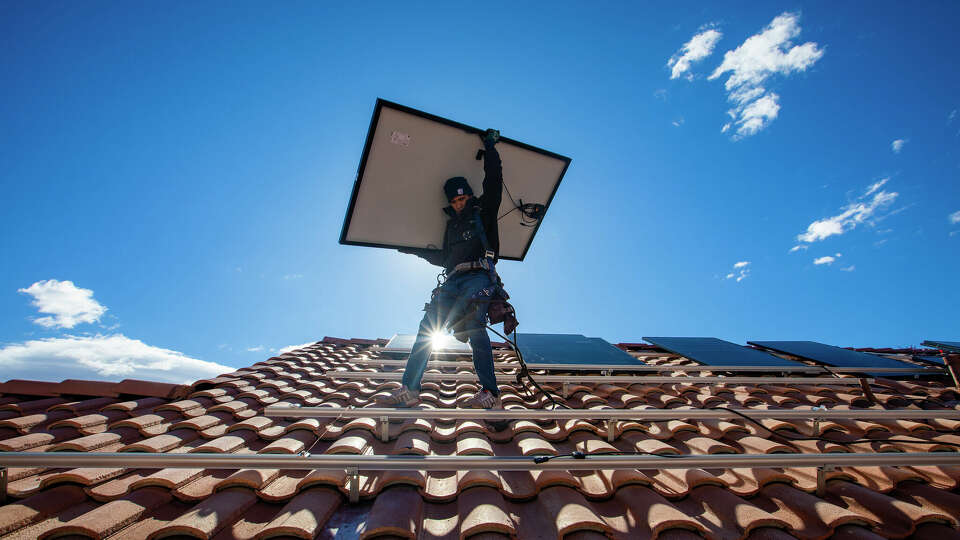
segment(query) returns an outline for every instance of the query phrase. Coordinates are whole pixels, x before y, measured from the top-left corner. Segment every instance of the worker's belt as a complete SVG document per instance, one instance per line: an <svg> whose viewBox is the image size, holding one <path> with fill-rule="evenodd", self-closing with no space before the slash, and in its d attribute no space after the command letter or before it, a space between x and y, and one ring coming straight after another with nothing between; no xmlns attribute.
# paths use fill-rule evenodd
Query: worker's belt
<svg viewBox="0 0 960 540"><path fill-rule="evenodd" d="M475 270L480 270L489 271L494 268L492 264L486 258L478 261L473 261L461 263L455 266L450 274L452 275L457 273Z"/></svg>

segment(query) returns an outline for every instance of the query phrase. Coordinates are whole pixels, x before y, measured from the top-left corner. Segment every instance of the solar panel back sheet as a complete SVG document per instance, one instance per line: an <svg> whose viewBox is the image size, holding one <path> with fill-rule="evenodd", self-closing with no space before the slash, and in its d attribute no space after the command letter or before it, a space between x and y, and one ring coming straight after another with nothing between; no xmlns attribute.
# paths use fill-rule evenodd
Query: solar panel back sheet
<svg viewBox="0 0 960 540"><path fill-rule="evenodd" d="M342 244L389 248L441 248L447 218L442 209L449 205L441 188L448 178L459 176L466 177L476 196L482 195L483 163L477 153L483 149L481 136L485 131L378 98L374 111L340 238ZM513 202L543 204L547 211L570 162L569 158L501 136L497 148L502 160L505 187L499 212L500 259L523 260L543 219L525 225Z"/></svg>
<svg viewBox="0 0 960 540"><path fill-rule="evenodd" d="M879 368L912 368L917 366L897 360L873 354L855 351L811 341L749 341L750 344L767 349L823 363L834 367Z"/></svg>
<svg viewBox="0 0 960 540"><path fill-rule="evenodd" d="M937 340L939 341L927 340L922 343L922 345L935 348L946 351L956 353L960 353L960 342Z"/></svg>
<svg viewBox="0 0 960 540"><path fill-rule="evenodd" d="M646 364L600 338L589 338L582 335L570 334L517 334L517 343L526 363L537 364L586 364L609 365L632 365L641 366Z"/></svg>
<svg viewBox="0 0 960 540"><path fill-rule="evenodd" d="M706 365L719 366L746 366L769 367L773 368L787 366L796 367L798 363L760 351L715 338L709 337L643 337L644 340L666 350Z"/></svg>

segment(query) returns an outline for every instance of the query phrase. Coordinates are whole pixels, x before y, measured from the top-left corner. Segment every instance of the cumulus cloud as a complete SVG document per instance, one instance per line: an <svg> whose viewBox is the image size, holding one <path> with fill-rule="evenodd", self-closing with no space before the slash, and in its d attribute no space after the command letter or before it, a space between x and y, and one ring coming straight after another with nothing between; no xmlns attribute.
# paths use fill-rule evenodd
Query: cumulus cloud
<svg viewBox="0 0 960 540"><path fill-rule="evenodd" d="M738 261L733 266L733 270L726 275L724 279L735 279L736 282L740 282L750 275L750 261Z"/></svg>
<svg viewBox="0 0 960 540"><path fill-rule="evenodd" d="M951 224L956 224L960 223L960 210L957 211L952 213L948 215L948 219Z"/></svg>
<svg viewBox="0 0 960 540"><path fill-rule="evenodd" d="M891 148L894 153L900 153L904 146L908 141L904 139L896 139L891 144Z"/></svg>
<svg viewBox="0 0 960 540"><path fill-rule="evenodd" d="M843 256L839 252L832 256L825 256L817 258L813 261L815 265L821 265L825 264L829 265L836 261L839 258Z"/></svg>
<svg viewBox="0 0 960 540"><path fill-rule="evenodd" d="M823 240L831 236L840 235L875 217L878 212L890 206L898 196L898 192L888 192L880 189L888 179L884 179L870 186L864 194L855 202L842 207L839 214L814 221L808 226L807 230L796 237L799 242L810 243Z"/></svg>
<svg viewBox="0 0 960 540"><path fill-rule="evenodd" d="M72 328L78 324L97 322L108 309L93 298L93 290L76 287L72 281L59 281L55 279L37 281L29 287L18 289L18 292L30 295L35 299L31 303L42 313L47 313L52 315L33 319L36 324L49 328Z"/></svg>
<svg viewBox="0 0 960 540"><path fill-rule="evenodd" d="M697 62L709 56L713 51L716 44L722 37L722 33L713 29L709 29L695 35L676 52L668 61L667 66L671 68L671 79L676 79L684 75L689 80L693 80L693 75L689 71L693 63Z"/></svg>
<svg viewBox="0 0 960 540"><path fill-rule="evenodd" d="M117 335L75 336L69 335L7 345L0 349L0 371L4 379L27 379L51 381L78 379L118 381L129 378L181 384L230 372L235 368L212 362L192 358L176 351L147 345L141 341Z"/></svg>
<svg viewBox="0 0 960 540"><path fill-rule="evenodd" d="M735 106L727 112L733 119L722 128L723 133L735 127L734 140L753 135L766 127L778 116L780 108L779 95L766 89L764 85L769 78L775 74L788 75L792 73L805 71L823 56L823 52L814 41L794 46L790 41L801 33L797 14L786 12L775 18L763 31L748 38L737 48L726 52L723 61L707 79L713 80L729 73L725 86L729 101Z"/></svg>

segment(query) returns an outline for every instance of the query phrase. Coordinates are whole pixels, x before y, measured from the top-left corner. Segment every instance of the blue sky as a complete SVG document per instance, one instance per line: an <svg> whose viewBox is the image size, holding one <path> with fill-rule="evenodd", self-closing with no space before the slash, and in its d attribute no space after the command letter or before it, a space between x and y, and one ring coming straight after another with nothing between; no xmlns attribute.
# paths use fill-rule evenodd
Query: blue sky
<svg viewBox="0 0 960 540"><path fill-rule="evenodd" d="M391 251L337 244L374 102L378 96L478 127L496 127L506 136L569 156L573 161L524 263L503 262L499 269L518 309L522 332L583 333L620 343L651 335L714 336L740 343L757 339L810 339L843 346L916 346L924 339L959 340L960 194L960 61L954 28L960 5L950 2L698 4L567 3L471 5L380 3L358 7L320 3L7 3L0 24L0 54L5 80L0 101L0 174L4 210L0 215L0 379L81 377L183 379L262 361L273 350L330 336L376 338L414 330L437 273L426 262Z"/></svg>

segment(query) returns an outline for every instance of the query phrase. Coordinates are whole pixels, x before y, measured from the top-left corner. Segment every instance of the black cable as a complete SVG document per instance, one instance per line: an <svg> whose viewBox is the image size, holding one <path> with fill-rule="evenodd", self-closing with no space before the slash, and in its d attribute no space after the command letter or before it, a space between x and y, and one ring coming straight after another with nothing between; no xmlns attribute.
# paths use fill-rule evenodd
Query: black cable
<svg viewBox="0 0 960 540"><path fill-rule="evenodd" d="M521 226L534 227L543 216L545 210L545 206L541 204L531 203L523 203L522 199L518 201L513 198L506 182L502 183L514 208L510 210L498 217L498 221L518 209L521 213Z"/></svg>
<svg viewBox="0 0 960 540"><path fill-rule="evenodd" d="M517 355L520 366L520 371L517 375L518 382L532 395L535 394L526 389L526 385L522 382L522 378L526 377L534 388L545 396L554 406L554 408L563 408L570 409L572 408L555 400L551 392L543 389L534 379L530 373L523 359L522 354L517 344L517 334L514 330L514 340L511 340L507 337L488 325L486 327L512 346Z"/></svg>

